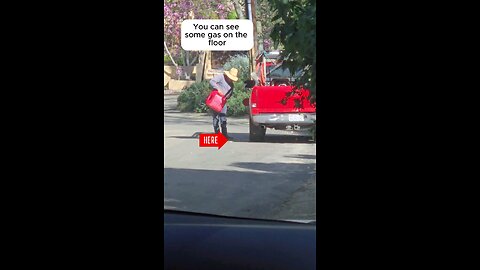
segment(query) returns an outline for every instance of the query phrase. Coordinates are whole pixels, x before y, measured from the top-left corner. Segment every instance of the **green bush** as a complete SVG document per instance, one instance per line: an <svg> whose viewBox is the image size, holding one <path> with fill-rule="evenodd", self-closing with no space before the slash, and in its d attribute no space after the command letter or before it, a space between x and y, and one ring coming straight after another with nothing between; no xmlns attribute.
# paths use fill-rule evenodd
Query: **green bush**
<svg viewBox="0 0 480 270"><path fill-rule="evenodd" d="M204 112L208 111L208 107L206 107L205 102L206 97L210 94L211 88L208 81L203 81L201 82L195 83L183 90L177 99L177 104L178 102L177 108L182 112Z"/></svg>
<svg viewBox="0 0 480 270"><path fill-rule="evenodd" d="M178 104L177 108L183 112L195 112L199 113L210 112L210 109L206 106L205 101L212 89L207 80L202 82L193 84L181 92L177 100ZM227 116L239 116L244 115L248 113L248 107L243 105L243 101L245 98L249 98L250 94L248 90L244 88L244 83L240 80L234 83L234 91L232 95L227 102Z"/></svg>
<svg viewBox="0 0 480 270"><path fill-rule="evenodd" d="M249 90L244 88L244 84L243 81L238 80L240 81L235 82L234 85L234 90L232 95L229 99L227 103L227 116L240 116L244 115L248 113L248 107L243 105L243 101L245 98L249 98L250 94Z"/></svg>

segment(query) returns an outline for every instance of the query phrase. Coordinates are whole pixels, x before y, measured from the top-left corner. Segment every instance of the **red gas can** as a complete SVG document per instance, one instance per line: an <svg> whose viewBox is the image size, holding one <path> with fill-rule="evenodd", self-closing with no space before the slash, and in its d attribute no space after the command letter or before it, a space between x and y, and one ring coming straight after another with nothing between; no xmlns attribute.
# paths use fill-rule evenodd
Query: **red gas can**
<svg viewBox="0 0 480 270"><path fill-rule="evenodd" d="M220 112L224 106L226 102L226 101L225 97L220 95L216 89L213 89L213 90L210 94L206 99L205 102L208 107L217 112Z"/></svg>

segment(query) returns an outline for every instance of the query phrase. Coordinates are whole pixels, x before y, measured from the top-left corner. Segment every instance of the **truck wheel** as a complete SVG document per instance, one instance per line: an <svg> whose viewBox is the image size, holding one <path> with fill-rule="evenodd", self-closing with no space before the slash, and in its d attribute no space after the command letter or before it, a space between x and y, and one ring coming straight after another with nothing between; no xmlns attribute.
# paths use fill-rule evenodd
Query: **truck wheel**
<svg viewBox="0 0 480 270"><path fill-rule="evenodd" d="M253 124L251 117L249 120L249 137L250 141L255 142L264 141L265 136L266 132L266 128L262 128L261 126L257 126Z"/></svg>

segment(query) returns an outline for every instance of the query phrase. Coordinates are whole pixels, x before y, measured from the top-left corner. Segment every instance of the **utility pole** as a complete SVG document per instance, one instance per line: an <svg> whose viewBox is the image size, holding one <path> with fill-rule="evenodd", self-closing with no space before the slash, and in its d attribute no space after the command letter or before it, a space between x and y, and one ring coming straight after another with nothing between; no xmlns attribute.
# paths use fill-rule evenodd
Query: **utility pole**
<svg viewBox="0 0 480 270"><path fill-rule="evenodd" d="M256 55L256 53L258 49L258 41L257 34L258 30L257 28L256 11L256 0L250 0L251 2L251 11L253 27L254 43L254 48L253 53L252 51L254 58Z"/></svg>
<svg viewBox="0 0 480 270"><path fill-rule="evenodd" d="M248 19L252 21L253 27L253 35L254 45L252 49L250 51L250 57L251 61L250 68L250 73L254 72L255 67L256 52L258 47L257 34L257 29L256 18L255 7L256 5L255 0L245 0L246 16Z"/></svg>

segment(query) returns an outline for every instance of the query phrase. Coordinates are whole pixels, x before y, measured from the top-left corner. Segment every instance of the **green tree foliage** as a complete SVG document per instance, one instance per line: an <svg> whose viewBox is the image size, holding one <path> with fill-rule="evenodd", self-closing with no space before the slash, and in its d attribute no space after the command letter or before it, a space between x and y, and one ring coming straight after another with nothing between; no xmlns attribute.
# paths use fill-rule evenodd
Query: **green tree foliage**
<svg viewBox="0 0 480 270"><path fill-rule="evenodd" d="M304 85L311 90L312 95L316 97L316 2L313 0L270 0L271 9L277 14L272 19L273 21L282 20L276 23L272 31L271 36L274 42L274 47L278 47L279 44L283 44L286 60L283 65L291 70L304 69L304 73L297 82L298 85Z"/></svg>
<svg viewBox="0 0 480 270"><path fill-rule="evenodd" d="M256 20L261 23L261 31L257 31L257 38L259 42L263 42L263 49L266 51L271 51L273 44L272 40L270 36L275 24L279 23L282 21L280 18L276 20L272 20L272 17L276 15L275 12L272 12L272 6L269 0L256 0Z"/></svg>

